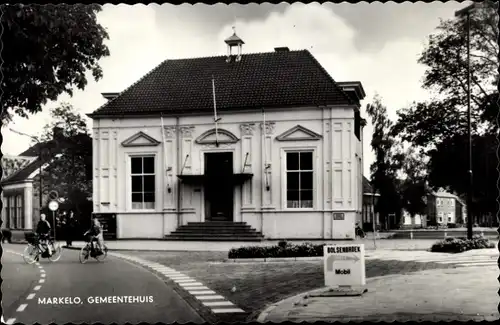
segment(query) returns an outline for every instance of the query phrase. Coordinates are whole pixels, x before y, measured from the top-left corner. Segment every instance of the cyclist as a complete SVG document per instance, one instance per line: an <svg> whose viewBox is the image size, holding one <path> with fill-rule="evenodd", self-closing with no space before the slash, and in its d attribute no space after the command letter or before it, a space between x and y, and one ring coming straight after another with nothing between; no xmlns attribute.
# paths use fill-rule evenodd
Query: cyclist
<svg viewBox="0 0 500 325"><path fill-rule="evenodd" d="M358 236L362 238L366 237L365 236L365 234L361 226L360 225L359 221L357 221L355 225L355 228L356 236Z"/></svg>
<svg viewBox="0 0 500 325"><path fill-rule="evenodd" d="M51 227L49 223L46 219L46 215L41 213L40 218L36 230L36 232L39 237L39 247L41 251L43 251L42 244L44 244L47 248L49 256L53 255L52 254L51 248L48 241L50 234Z"/></svg>
<svg viewBox="0 0 500 325"><path fill-rule="evenodd" d="M95 216L92 221L91 229L87 232L92 236L94 236L97 240L98 247L100 251L101 252L102 252L104 247L103 232L102 226L99 221Z"/></svg>

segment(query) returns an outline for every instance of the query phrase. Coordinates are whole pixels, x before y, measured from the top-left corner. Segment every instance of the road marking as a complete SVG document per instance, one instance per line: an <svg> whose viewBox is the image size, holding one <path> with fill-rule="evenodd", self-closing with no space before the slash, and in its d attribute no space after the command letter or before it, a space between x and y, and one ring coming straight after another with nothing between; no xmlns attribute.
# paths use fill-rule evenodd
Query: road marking
<svg viewBox="0 0 500 325"><path fill-rule="evenodd" d="M195 298L199 300L217 300L221 299L219 300L226 299L223 296L219 295L203 296L196 296L195 294Z"/></svg>
<svg viewBox="0 0 500 325"><path fill-rule="evenodd" d="M204 301L202 302L205 306L209 307L220 306L234 306L234 304L228 301L213 302L211 301Z"/></svg>
<svg viewBox="0 0 500 325"><path fill-rule="evenodd" d="M46 275L45 274L41 274L41 276L43 279Z"/></svg>
<svg viewBox="0 0 500 325"><path fill-rule="evenodd" d="M35 286L33 290L36 291L40 290L41 286L40 285L36 285L38 286Z"/></svg>
<svg viewBox="0 0 500 325"><path fill-rule="evenodd" d="M41 269L40 271L41 273L45 273L45 270Z"/></svg>
<svg viewBox="0 0 500 325"><path fill-rule="evenodd" d="M193 282L191 283L180 283L179 285L183 287L188 287L199 286L203 285L202 283L198 282Z"/></svg>
<svg viewBox="0 0 500 325"><path fill-rule="evenodd" d="M215 313L244 313L245 311L239 308L219 308L217 309L212 309L212 312Z"/></svg>
<svg viewBox="0 0 500 325"><path fill-rule="evenodd" d="M169 268L161 268L157 267L155 268L151 268L154 270L161 272L167 272L180 273Z"/></svg>
<svg viewBox="0 0 500 325"><path fill-rule="evenodd" d="M45 279L41 279L40 278L39 283L44 283L45 281Z"/></svg>
<svg viewBox="0 0 500 325"><path fill-rule="evenodd" d="M194 295L200 295L217 294L212 290L188 290L188 292Z"/></svg>
<svg viewBox="0 0 500 325"><path fill-rule="evenodd" d="M208 287L204 286L196 286L194 287L190 287L187 289L194 290L211 290Z"/></svg>
<svg viewBox="0 0 500 325"><path fill-rule="evenodd" d="M220 314L225 313L245 313L245 311L235 306L232 302L228 301L223 297L196 280L189 277L171 268L158 263L120 254L114 253L110 253L110 255L134 262L153 271L159 272L162 275L173 281L180 286L190 294L192 295L204 305L210 308L212 312ZM212 308L213 307L220 307L218 308Z"/></svg>
<svg viewBox="0 0 500 325"><path fill-rule="evenodd" d="M156 270L156 271L165 275L175 276L180 275L184 275L179 272L170 270Z"/></svg>
<svg viewBox="0 0 500 325"><path fill-rule="evenodd" d="M35 293L32 293L27 296L27 300L30 300L34 298L35 297Z"/></svg>
<svg viewBox="0 0 500 325"><path fill-rule="evenodd" d="M25 310L27 306L27 304L21 304L17 309L16 311L19 312L21 312Z"/></svg>
<svg viewBox="0 0 500 325"><path fill-rule="evenodd" d="M197 281L193 279L173 279L173 281L179 284L188 283L192 283Z"/></svg>
<svg viewBox="0 0 500 325"><path fill-rule="evenodd" d="M11 318L7 320L6 323L6 324L10 325L15 323L16 319L17 318Z"/></svg>

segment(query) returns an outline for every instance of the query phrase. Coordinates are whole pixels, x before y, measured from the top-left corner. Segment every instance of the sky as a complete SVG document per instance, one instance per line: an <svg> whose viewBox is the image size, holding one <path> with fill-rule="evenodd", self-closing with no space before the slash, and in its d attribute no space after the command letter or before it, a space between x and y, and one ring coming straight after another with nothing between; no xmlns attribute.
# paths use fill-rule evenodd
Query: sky
<svg viewBox="0 0 500 325"><path fill-rule="evenodd" d="M70 103L83 114L90 113L106 102L100 93L107 92L120 92L135 82L164 60L169 59L222 55L226 55L226 45L223 40L231 35L233 25L238 35L245 41L242 53L273 52L275 47L286 46L293 50L308 49L336 81L361 81L367 95L362 104L362 116L366 118L365 107L377 92L381 96L391 119L395 120L397 111L407 106L412 102L430 98L431 94L420 88L425 66L417 64L417 58L424 48L429 35L434 32L440 20L453 18L455 10L465 7L466 3L451 2L411 3L365 3L353 4L345 3L339 4L268 4L231 5L221 4L213 5L195 4L173 5L169 4L105 5L97 20L107 29L110 38L106 43L112 55L101 60L104 77L96 83L91 77L84 91L75 90L73 97L61 95L57 101L48 103L42 112L27 119L17 117L9 127L34 135L41 134L44 125L50 122L48 109L62 102ZM2 148L3 155L16 155L27 149L31 143L30 138L2 129L4 140ZM375 157L370 146L372 127L369 122L364 131L364 175L370 176L369 168ZM88 118L88 124L91 131L92 121Z"/></svg>

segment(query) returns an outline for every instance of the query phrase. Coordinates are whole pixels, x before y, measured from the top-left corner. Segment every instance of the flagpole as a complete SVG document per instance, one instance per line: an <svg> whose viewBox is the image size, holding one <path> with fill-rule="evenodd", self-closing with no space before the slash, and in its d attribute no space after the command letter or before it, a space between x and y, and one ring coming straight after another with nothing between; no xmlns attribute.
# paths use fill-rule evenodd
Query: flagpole
<svg viewBox="0 0 500 325"><path fill-rule="evenodd" d="M165 145L166 146L165 142L166 142L164 125L163 114L163 113L160 114L161 120L162 138L163 157L163 161L164 167L163 169L165 173L165 176L167 180L167 188L170 188L168 180L167 171L167 163L166 154L167 156L166 149Z"/></svg>
<svg viewBox="0 0 500 325"><path fill-rule="evenodd" d="M213 75L212 77L212 86L213 94L214 112L214 117L215 129L216 145L218 148L218 123L217 125L218 120L217 113L216 102L215 87L215 83Z"/></svg>
<svg viewBox="0 0 500 325"><path fill-rule="evenodd" d="M267 155L266 136L266 119L264 107L262 107L263 126L262 128L263 140L263 144L262 144L264 152L264 174L266 186L266 189L268 192L269 188L268 177L267 168L268 170Z"/></svg>

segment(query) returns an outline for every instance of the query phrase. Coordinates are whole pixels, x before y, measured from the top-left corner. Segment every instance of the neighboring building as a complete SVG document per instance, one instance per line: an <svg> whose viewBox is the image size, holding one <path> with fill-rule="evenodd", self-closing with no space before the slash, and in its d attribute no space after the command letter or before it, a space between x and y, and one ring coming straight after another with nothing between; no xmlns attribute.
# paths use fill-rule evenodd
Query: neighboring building
<svg viewBox="0 0 500 325"><path fill-rule="evenodd" d="M243 41L234 35L227 40L229 55L225 56L172 60L165 61L120 94L102 94L110 100L89 116L93 119L94 188L93 192L94 212L102 216L115 217L116 237L121 238L162 238L172 234L180 227L196 221L199 227L242 221L267 238L355 238L354 224L362 209L362 120L360 116L360 101L366 96L360 82L335 82L307 50L291 51L286 48L277 48L271 53L241 54ZM217 109L217 122L214 121L214 96ZM238 55L231 55L231 48L238 46ZM215 232L210 236L219 237L220 233Z"/></svg>
<svg viewBox="0 0 500 325"><path fill-rule="evenodd" d="M362 176L363 180L362 181L363 194L362 213L361 222L364 231L373 231L374 225L376 229L381 225L379 213L375 213L374 206L375 201L373 195L373 188L368 179L364 176ZM373 225L373 215L375 215L375 222Z"/></svg>
<svg viewBox="0 0 500 325"><path fill-rule="evenodd" d="M410 213L405 209L402 209L402 223L404 228L422 228L427 226L427 217L428 216L424 215L417 214L412 217Z"/></svg>
<svg viewBox="0 0 500 325"><path fill-rule="evenodd" d="M2 187L2 193L0 194L3 204L1 216L2 216L2 228L6 228L14 230L18 230L31 229L33 223L32 219L34 206L33 205L33 191L32 180L28 178L38 167L37 157L24 154L23 152L20 156L14 156L4 155L1 160L3 172L1 183Z"/></svg>
<svg viewBox="0 0 500 325"><path fill-rule="evenodd" d="M43 143L38 143L22 153L18 156L3 156L1 162L3 170L3 176L1 182L2 190L1 197L3 204L1 216L2 220L2 228L7 228L15 232L21 232L33 229L40 217L40 212L48 203L48 193L45 193L40 201L39 193L40 171L45 169L53 158L60 154L64 145L65 141L61 141L60 133L60 129L54 128L54 139ZM81 135L87 137L87 135Z"/></svg>
<svg viewBox="0 0 500 325"><path fill-rule="evenodd" d="M434 192L428 196L428 206L427 225L431 226L453 224L461 224L465 223L466 207L464 203L455 195L444 191L440 191L438 192Z"/></svg>

